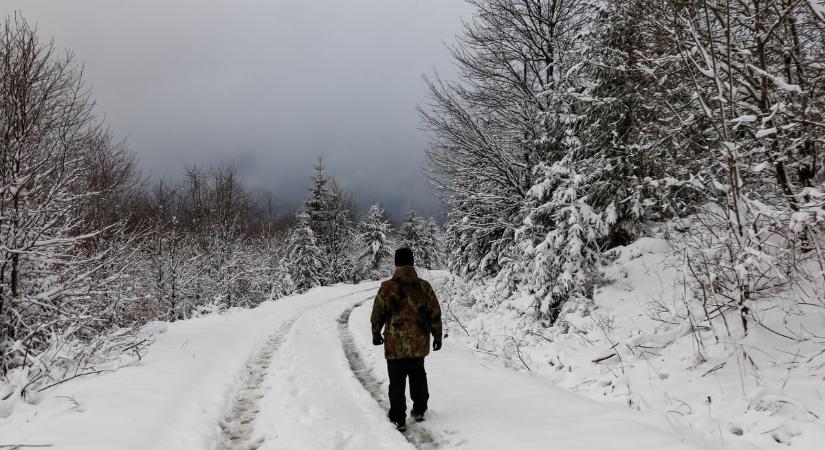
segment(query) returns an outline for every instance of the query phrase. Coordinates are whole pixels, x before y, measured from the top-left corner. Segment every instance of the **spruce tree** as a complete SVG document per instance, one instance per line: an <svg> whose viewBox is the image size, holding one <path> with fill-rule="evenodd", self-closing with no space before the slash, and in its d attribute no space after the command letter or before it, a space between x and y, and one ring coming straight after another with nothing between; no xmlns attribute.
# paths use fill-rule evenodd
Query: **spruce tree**
<svg viewBox="0 0 825 450"><path fill-rule="evenodd" d="M426 248L428 248L428 253L430 254L429 269L439 269L443 267L443 262L444 258L443 251L443 242L441 229L434 217L430 217L426 222L427 232Z"/></svg>
<svg viewBox="0 0 825 450"><path fill-rule="evenodd" d="M307 212L301 212L296 216L297 222L290 236L288 247L288 259L291 266L292 281L299 292L303 292L314 287L322 285L324 268L322 264L323 252L318 246L313 232L310 225L312 220Z"/></svg>
<svg viewBox="0 0 825 450"><path fill-rule="evenodd" d="M309 226L315 237L317 245L323 254L319 262L323 268L319 279L323 285L340 282L352 282L357 281L355 255L356 225L355 204L350 193L345 191L332 179L327 175L323 161L319 159L309 196L304 205L304 209L309 217Z"/></svg>
<svg viewBox="0 0 825 450"><path fill-rule="evenodd" d="M322 159L319 159L315 169L315 174L312 179L312 183L309 196L304 204L304 210L308 216L311 229L316 236L320 236L326 234L330 219L329 215L331 196L329 179Z"/></svg>
<svg viewBox="0 0 825 450"><path fill-rule="evenodd" d="M421 218L415 210L409 210L405 218L404 222L400 225L399 230L400 246L412 249L417 262L419 259L418 248L422 239L422 235Z"/></svg>
<svg viewBox="0 0 825 450"><path fill-rule="evenodd" d="M315 171L309 196L304 204L304 211L307 216L307 226L312 232L315 242L321 253L317 262L322 268L318 275L318 280L321 285L325 285L332 281L333 272L329 261L327 248L332 221L331 212L332 196L329 179L322 159L319 158Z"/></svg>
<svg viewBox="0 0 825 450"><path fill-rule="evenodd" d="M329 226L323 240L324 249L326 254L327 269L327 279L331 282L357 282L356 257L356 240L357 236L356 227L355 204L350 193L343 190L337 183L333 182L330 191L328 214L330 218Z"/></svg>
<svg viewBox="0 0 825 450"><path fill-rule="evenodd" d="M384 208L381 204L373 204L361 225L362 231L360 235L361 256L360 257L363 274L367 279L377 279L386 274L393 252L391 241L392 226Z"/></svg>
<svg viewBox="0 0 825 450"><path fill-rule="evenodd" d="M400 226L399 231L401 246L411 248L414 254L417 266L428 269L438 268L441 250L438 247L438 228L433 219L427 219L414 210L410 210L407 215L404 223Z"/></svg>
<svg viewBox="0 0 825 450"><path fill-rule="evenodd" d="M516 271L523 277L521 288L535 297L534 312L537 318L553 323L560 315L567 301L572 299L587 304L592 297L595 276L601 256L600 246L615 220L614 208L610 206L602 213L596 212L588 202L587 190L593 182L604 175L604 170L582 175L570 169L566 160L550 166L539 166L544 181L529 191L530 212L517 235L520 241Z"/></svg>

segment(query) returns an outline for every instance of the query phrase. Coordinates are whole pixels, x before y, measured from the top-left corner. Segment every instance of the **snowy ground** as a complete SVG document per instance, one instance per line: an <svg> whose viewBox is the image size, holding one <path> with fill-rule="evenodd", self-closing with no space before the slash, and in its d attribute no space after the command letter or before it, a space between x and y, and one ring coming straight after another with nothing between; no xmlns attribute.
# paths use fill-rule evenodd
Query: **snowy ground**
<svg viewBox="0 0 825 450"><path fill-rule="evenodd" d="M715 448L715 442L701 442L657 412L637 412L621 405L594 401L554 386L548 378L514 371L460 343L447 338L443 350L428 357L432 405L426 422L412 425L406 436L395 431L385 417L386 373L381 349L371 345L368 316L377 283L367 283L355 286L335 286L265 304L253 310L240 310L171 324L158 338L141 364L105 374L74 380L51 391L37 406L18 404L15 413L0 422L0 445L48 445L56 449L268 449L319 448L362 449L413 448L463 448L472 449L529 448L598 449L683 449Z"/></svg>
<svg viewBox="0 0 825 450"><path fill-rule="evenodd" d="M306 294L266 303L253 310L240 310L171 324L161 333L140 365L123 368L116 372L72 380L52 390L36 407L17 402L15 412L8 419L0 419L0 445L50 445L56 449L110 450L115 449L203 449L223 447L226 435L221 426L227 416L231 419L234 399L247 376L249 367L254 367L259 352L274 334L283 333L285 324L295 323L287 332L297 332L298 318L312 314L312 307L338 303L345 307L375 289L371 284L356 287L342 286L317 289Z"/></svg>
<svg viewBox="0 0 825 450"><path fill-rule="evenodd" d="M663 239L648 237L619 250L618 258L605 268L592 311L567 315L567 330L539 327L524 313L533 300L527 296L500 302L495 286L447 286L443 301L454 300L446 306L462 323L452 322L454 338L478 349L500 364L550 380L554 385L603 402L664 415L708 441L724 448L799 449L821 449L825 440L825 355L820 341L797 342L768 331L768 327L784 333L799 329L822 330L825 325L821 307L805 312L790 308L787 299L754 303L753 312L766 327L754 325L747 338L738 340L725 333L723 324L716 323L713 330L703 323L699 336L691 334L685 311L683 276L670 244Z"/></svg>
<svg viewBox="0 0 825 450"><path fill-rule="evenodd" d="M433 447L479 449L497 449L508 448L531 449L557 448L562 449L683 449L717 448L713 445L703 444L673 426L661 415L632 411L619 405L596 402L558 388L545 378L511 370L480 356L464 344L447 339L442 350L429 356L427 366L431 395L429 417L424 423L412 425L412 434L423 427L433 439ZM354 310L348 325L359 352L374 377L381 382L380 393L386 392L386 373L382 353L372 347L367 329L370 301Z"/></svg>

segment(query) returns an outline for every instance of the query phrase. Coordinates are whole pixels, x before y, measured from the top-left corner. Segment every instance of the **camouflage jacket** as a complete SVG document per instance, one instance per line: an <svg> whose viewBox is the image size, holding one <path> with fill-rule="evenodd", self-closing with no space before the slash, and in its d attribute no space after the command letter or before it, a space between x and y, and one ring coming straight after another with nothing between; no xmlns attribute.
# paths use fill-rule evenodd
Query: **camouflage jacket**
<svg viewBox="0 0 825 450"><path fill-rule="evenodd" d="M413 265L397 267L393 278L382 283L374 301L371 319L373 337L380 336L383 327L385 355L386 359L418 358L428 356L430 349L430 334L437 340L442 340L442 326L440 305L430 283L418 277Z"/></svg>

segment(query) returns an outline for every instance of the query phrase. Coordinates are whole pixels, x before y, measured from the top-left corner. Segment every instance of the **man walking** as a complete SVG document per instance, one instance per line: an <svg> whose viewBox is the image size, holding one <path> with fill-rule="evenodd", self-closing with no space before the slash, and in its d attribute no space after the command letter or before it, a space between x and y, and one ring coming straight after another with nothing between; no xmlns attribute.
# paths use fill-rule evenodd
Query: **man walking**
<svg viewBox="0 0 825 450"><path fill-rule="evenodd" d="M431 334L433 338L432 347L434 351L440 350L442 345L442 326L440 305L430 284L425 280L419 278L415 270L413 252L408 248L400 248L395 253L395 274L391 279L382 283L374 301L371 318L373 341L374 345L384 345L389 377L389 398L391 407L388 416L399 431L406 431L406 378L409 377L411 398L413 402L411 414L416 421L423 421L429 397L424 359L429 353Z"/></svg>

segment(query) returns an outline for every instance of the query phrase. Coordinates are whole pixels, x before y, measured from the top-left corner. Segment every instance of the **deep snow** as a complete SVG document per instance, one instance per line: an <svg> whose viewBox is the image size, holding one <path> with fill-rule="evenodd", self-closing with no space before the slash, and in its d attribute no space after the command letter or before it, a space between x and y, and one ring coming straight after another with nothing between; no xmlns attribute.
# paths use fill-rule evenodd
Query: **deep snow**
<svg viewBox="0 0 825 450"><path fill-rule="evenodd" d="M775 298L753 303L752 313L763 325L754 325L745 339L726 334L723 323L714 323L715 331L701 322L699 336L690 333L690 323L684 318L686 308L684 278L679 255L664 238L646 237L616 251L617 259L604 267L591 310L569 313L558 327L546 328L538 327L527 312L533 300L527 295L504 300L496 297L498 289L490 285L470 286L460 280L441 288L455 336L488 357L519 371L530 371L562 388L593 399L663 415L711 443L727 448L796 449L810 450L824 448L825 436L825 353L816 338L803 342L786 339L768 330L822 330L825 323L821 308L812 308L807 313L794 308L793 290L778 293ZM701 311L695 311L692 317L701 317Z"/></svg>
<svg viewBox="0 0 825 450"><path fill-rule="evenodd" d="M385 393L385 365L381 348L371 346L368 316L377 282L353 286L339 285L267 303L251 310L236 310L154 328L162 331L141 364L110 373L73 380L50 391L38 405L18 405L18 411L0 422L0 445L49 445L56 449L108 449L323 448L362 449L411 448L410 440L420 447L461 448L540 448L639 449L714 448L714 443L702 442L670 423L663 414L637 412L616 404L600 403L556 387L544 377L517 372L482 357L462 343L447 338L444 349L428 358L432 400L427 422L412 425L408 440L386 421L384 406L375 400ZM351 370L351 358L364 362L374 385L365 387Z"/></svg>
<svg viewBox="0 0 825 450"><path fill-rule="evenodd" d="M316 289L306 294L289 297L276 302L267 302L252 310L233 310L220 315L213 315L169 324L167 328L162 327L147 355L139 365L123 368L116 372L76 379L66 383L49 392L38 405L27 405L18 401L15 412L8 418L0 420L0 445L52 445L54 449L101 450L124 449L205 449L222 447L224 438L220 425L226 416L231 416L232 400L246 373L247 363L251 363L268 338L283 324L295 319L311 307L335 301L348 302L354 292L372 289L370 285L340 286Z"/></svg>

